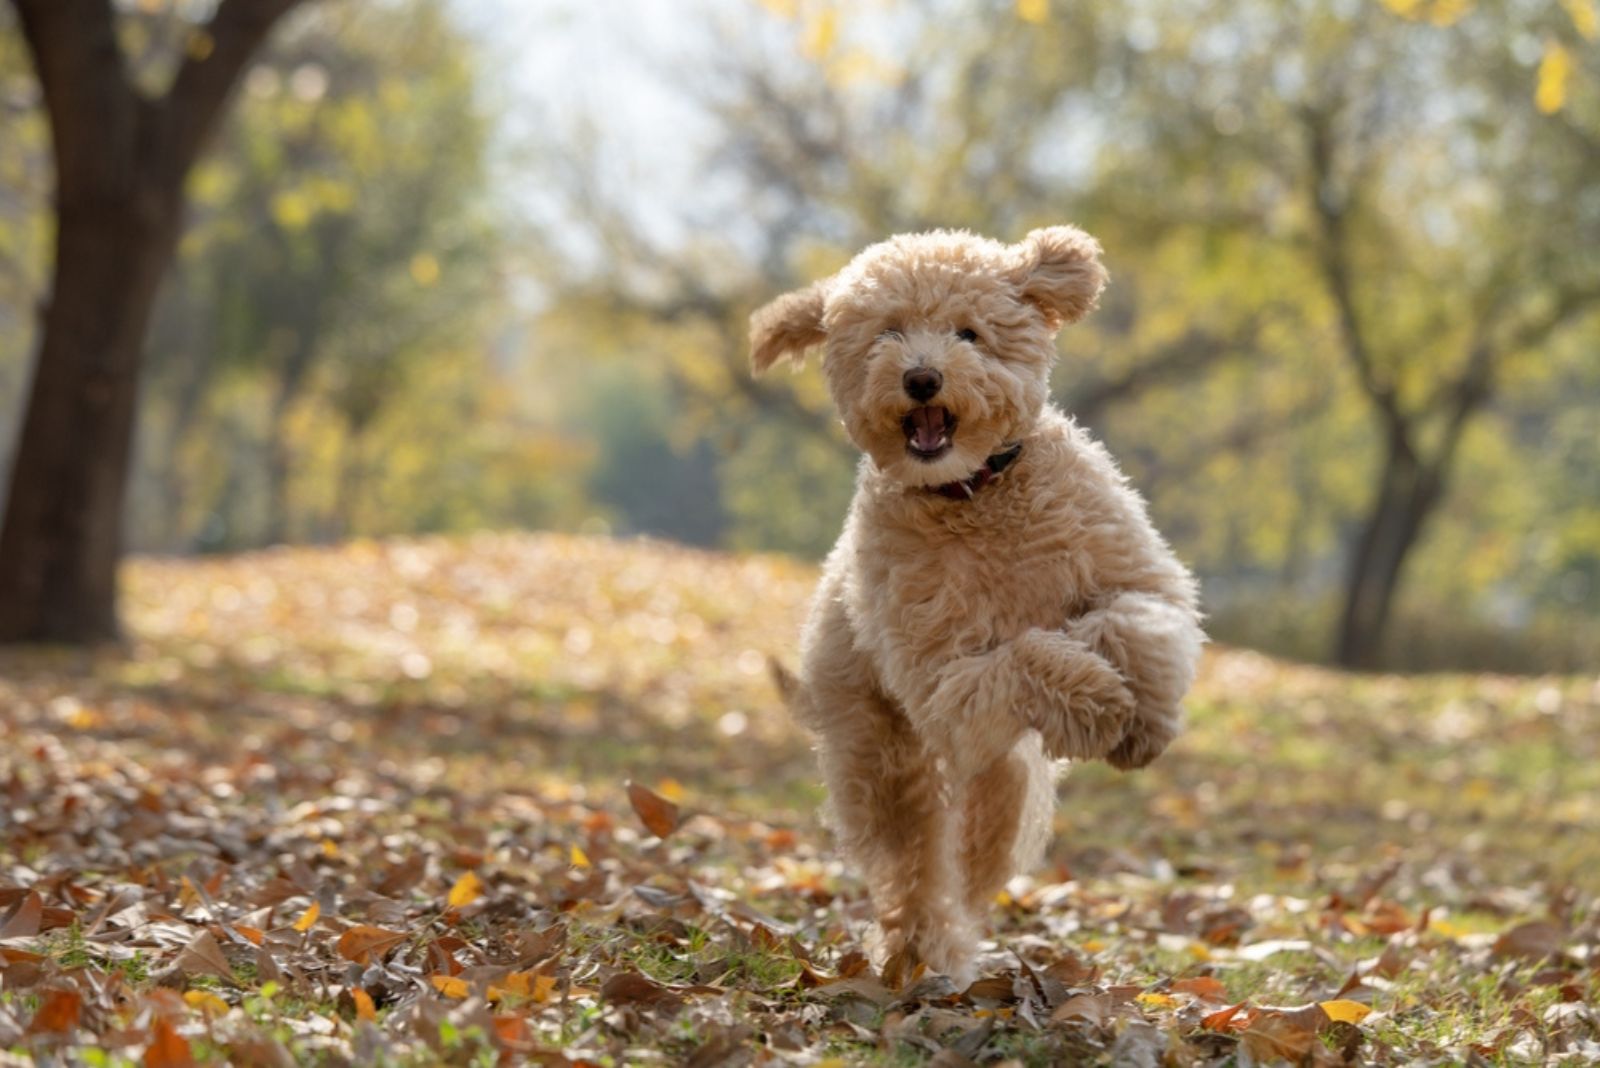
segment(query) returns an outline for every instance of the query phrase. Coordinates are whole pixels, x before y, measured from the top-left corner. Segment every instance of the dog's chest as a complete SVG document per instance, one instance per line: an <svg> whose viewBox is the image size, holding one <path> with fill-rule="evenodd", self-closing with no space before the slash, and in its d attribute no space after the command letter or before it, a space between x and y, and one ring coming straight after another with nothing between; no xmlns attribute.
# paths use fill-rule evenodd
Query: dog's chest
<svg viewBox="0 0 1600 1068"><path fill-rule="evenodd" d="M862 578L857 608L876 633L886 637L891 653L903 652L914 659L968 655L986 651L1034 627L1058 628L1079 611L1088 577L1083 573L1086 561L1074 538L1059 533L1048 537L1025 522L972 529L906 529L895 532L893 552L864 554L857 560Z"/></svg>

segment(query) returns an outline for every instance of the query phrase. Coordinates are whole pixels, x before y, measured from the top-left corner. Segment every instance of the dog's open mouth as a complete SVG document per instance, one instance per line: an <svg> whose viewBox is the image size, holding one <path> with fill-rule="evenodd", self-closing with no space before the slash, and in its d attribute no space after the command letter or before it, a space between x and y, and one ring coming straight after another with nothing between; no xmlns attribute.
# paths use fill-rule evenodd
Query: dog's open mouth
<svg viewBox="0 0 1600 1068"><path fill-rule="evenodd" d="M941 457L951 449L951 440L955 431L957 420L949 410L943 407L923 406L911 410L903 418L902 427L907 439L907 449L914 456L921 460L930 462Z"/></svg>

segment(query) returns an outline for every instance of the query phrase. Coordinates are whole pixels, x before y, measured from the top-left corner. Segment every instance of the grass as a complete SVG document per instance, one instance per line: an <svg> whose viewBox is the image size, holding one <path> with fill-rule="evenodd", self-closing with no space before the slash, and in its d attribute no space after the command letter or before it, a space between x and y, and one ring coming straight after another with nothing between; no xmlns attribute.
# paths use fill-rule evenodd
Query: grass
<svg viewBox="0 0 1600 1068"><path fill-rule="evenodd" d="M814 572L798 563L593 539L492 535L135 564L127 577L127 654L9 653L0 658L0 797L15 818L0 824L0 930L37 891L41 929L0 943L0 1060L69 1054L86 1064L140 1061L163 1018L199 1062L249 1059L263 1042L297 1061L631 1063L762 1056L783 1063L960 1063L1117 1063L1160 1043L1160 1055L1199 1064L1271 1059L1281 1026L1304 1063L1541 1062L1599 1057L1600 681L1591 676L1352 676L1214 648L1190 703L1190 731L1150 770L1133 776L1086 764L1067 777L1049 858L998 903L980 993L884 990L859 961L869 905L827 845L808 742L786 722L764 673L769 652L789 659ZM664 842L639 825L623 787L632 780L678 805L682 822ZM358 924L396 931L403 939L362 965L339 948ZM1284 1015L1341 993L1370 1011L1353 1026ZM42 996L56 991L81 1003L72 1027L45 1029ZM1067 997L1103 998L1104 1019L1049 1019ZM232 981L196 963L193 941L209 932ZM1202 1022L1243 1002L1236 1025ZM448 900L471 871L482 887Z"/></svg>

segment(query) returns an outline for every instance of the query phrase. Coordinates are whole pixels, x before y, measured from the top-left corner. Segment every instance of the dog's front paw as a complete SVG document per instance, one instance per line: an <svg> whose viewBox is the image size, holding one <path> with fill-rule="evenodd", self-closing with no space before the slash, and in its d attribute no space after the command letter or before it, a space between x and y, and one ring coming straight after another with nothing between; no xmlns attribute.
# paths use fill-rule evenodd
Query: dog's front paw
<svg viewBox="0 0 1600 1068"><path fill-rule="evenodd" d="M1106 756L1106 762L1117 769L1126 771L1140 769L1151 763L1164 752L1178 733L1178 724L1175 718L1156 720L1135 720L1125 737Z"/></svg>
<svg viewBox="0 0 1600 1068"><path fill-rule="evenodd" d="M1035 688L1030 704L1048 756L1054 759L1097 759L1105 757L1125 738L1135 715L1136 700L1119 672L1109 661L1059 632L1032 631L1020 652Z"/></svg>

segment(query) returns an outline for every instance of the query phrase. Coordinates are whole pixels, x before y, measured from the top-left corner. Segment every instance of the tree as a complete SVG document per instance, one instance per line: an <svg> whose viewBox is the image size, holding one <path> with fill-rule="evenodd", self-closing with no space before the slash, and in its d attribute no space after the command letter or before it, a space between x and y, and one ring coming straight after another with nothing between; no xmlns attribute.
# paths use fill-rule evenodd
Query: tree
<svg viewBox="0 0 1600 1068"><path fill-rule="evenodd" d="M347 533L374 465L363 458L374 423L407 387L413 370L457 351L489 346L487 312L500 308L498 277L508 242L487 186L492 114L478 86L477 48L454 26L440 0L409 0L381 5L326 5L315 10L261 53L225 134L195 173L191 227L154 325L135 493L166 496L165 486L194 482L195 466L180 455L193 434L215 442L227 392L236 397L236 450L207 449L202 465L250 488L226 515L198 485L183 494L187 507L156 512L135 505L133 546L192 547L197 520L208 527L207 547L236 547ZM325 438L337 432L344 472L329 477L307 453L307 423ZM305 490L342 485L335 515L312 515Z"/></svg>
<svg viewBox="0 0 1600 1068"><path fill-rule="evenodd" d="M96 642L117 636L116 573L122 547L122 519L145 334L159 286L173 257L181 229L185 180L217 127L236 82L272 28L300 0L221 0L208 23L187 28L181 59L164 94L148 95L130 75L111 0L12 0L36 71L49 120L55 169L54 202L56 229L53 275L0 538L0 641Z"/></svg>

